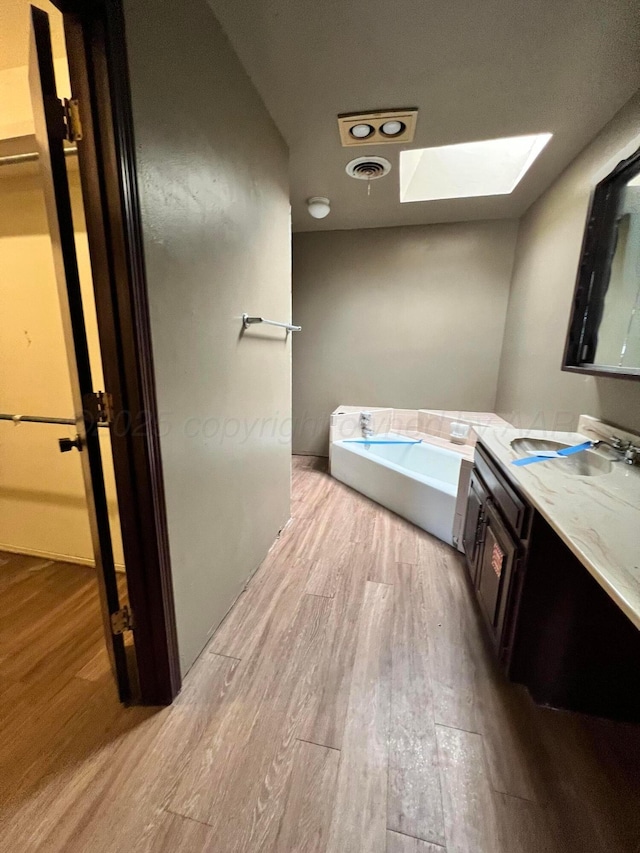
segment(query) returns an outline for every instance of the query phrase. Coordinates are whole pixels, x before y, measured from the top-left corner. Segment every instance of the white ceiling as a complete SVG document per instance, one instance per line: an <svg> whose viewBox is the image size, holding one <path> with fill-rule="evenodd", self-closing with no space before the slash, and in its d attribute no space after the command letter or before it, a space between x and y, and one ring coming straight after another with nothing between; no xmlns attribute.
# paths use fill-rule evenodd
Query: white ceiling
<svg viewBox="0 0 640 853"><path fill-rule="evenodd" d="M208 0L291 149L291 189L294 231L343 229L520 216L562 170L640 86L640 0L241 0ZM398 144L342 149L336 121L337 113L418 106L418 128L410 149L547 131L555 135L511 195L408 203L399 203ZM392 160L392 173L372 184L368 198L366 182L350 179L343 170L350 158L372 153ZM333 211L325 220L313 220L306 211L305 198L316 195L330 197Z"/></svg>

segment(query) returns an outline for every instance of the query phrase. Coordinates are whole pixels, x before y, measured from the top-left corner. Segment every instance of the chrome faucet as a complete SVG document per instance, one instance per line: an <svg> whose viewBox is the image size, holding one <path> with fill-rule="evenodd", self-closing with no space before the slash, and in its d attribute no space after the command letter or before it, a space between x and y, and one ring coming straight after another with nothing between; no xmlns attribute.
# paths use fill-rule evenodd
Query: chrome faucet
<svg viewBox="0 0 640 853"><path fill-rule="evenodd" d="M603 445L609 448L620 455L620 460L627 464L632 465L640 463L640 447L634 445L629 441L620 438L612 435L611 440L602 439L592 442L592 447L596 448Z"/></svg>
<svg viewBox="0 0 640 853"><path fill-rule="evenodd" d="M360 413L360 426L362 435L365 439L369 438L373 435L374 431L371 425L372 421L372 413L364 411Z"/></svg>

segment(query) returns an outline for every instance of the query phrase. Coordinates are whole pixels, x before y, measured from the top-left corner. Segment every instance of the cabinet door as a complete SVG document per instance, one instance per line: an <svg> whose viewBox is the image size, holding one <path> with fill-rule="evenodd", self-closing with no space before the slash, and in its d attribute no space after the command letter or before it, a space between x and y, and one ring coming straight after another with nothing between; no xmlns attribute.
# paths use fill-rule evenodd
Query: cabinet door
<svg viewBox="0 0 640 853"><path fill-rule="evenodd" d="M496 645L500 646L511 579L518 555L518 543L512 537L500 519L490 500L484 505L484 532L482 548L478 558L478 569L476 587L481 607L491 629Z"/></svg>
<svg viewBox="0 0 640 853"><path fill-rule="evenodd" d="M463 534L463 546L469 571L472 579L475 584L479 548L481 540L483 514L482 516L483 505L487 498L487 493L476 475L472 474L470 481L465 524Z"/></svg>

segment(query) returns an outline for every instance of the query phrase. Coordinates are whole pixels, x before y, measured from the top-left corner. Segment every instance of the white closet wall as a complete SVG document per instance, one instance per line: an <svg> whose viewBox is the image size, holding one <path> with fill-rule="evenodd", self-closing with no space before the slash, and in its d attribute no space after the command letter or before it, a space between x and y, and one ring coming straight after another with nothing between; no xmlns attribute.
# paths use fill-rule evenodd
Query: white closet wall
<svg viewBox="0 0 640 853"><path fill-rule="evenodd" d="M0 167L0 412L69 418L74 416L44 199L37 164ZM0 422L0 549L64 560L93 563L93 556L79 455L76 451L60 454L57 438L74 435L74 427ZM25 67L0 71L0 92L13 94L0 126L0 154L11 153L12 148L26 151L33 132ZM95 389L103 388L90 268L77 165L69 160L78 252ZM117 564L123 563L109 436L104 430L101 440ZM61 92L69 91L64 63L55 63Z"/></svg>

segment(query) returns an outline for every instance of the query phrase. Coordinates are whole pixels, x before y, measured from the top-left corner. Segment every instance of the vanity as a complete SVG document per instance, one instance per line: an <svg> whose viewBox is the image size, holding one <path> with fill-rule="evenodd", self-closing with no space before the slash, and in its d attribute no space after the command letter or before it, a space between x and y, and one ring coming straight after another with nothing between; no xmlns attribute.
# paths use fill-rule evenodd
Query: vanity
<svg viewBox="0 0 640 853"><path fill-rule="evenodd" d="M513 460L545 450L551 451L585 442L597 422L583 416L578 433L536 432L501 428L484 431L477 444L469 488L463 544L470 579L487 632L502 667L510 679L526 686L536 703L640 723L640 466L619 461L621 454L594 450L520 467L513 465Z"/></svg>

